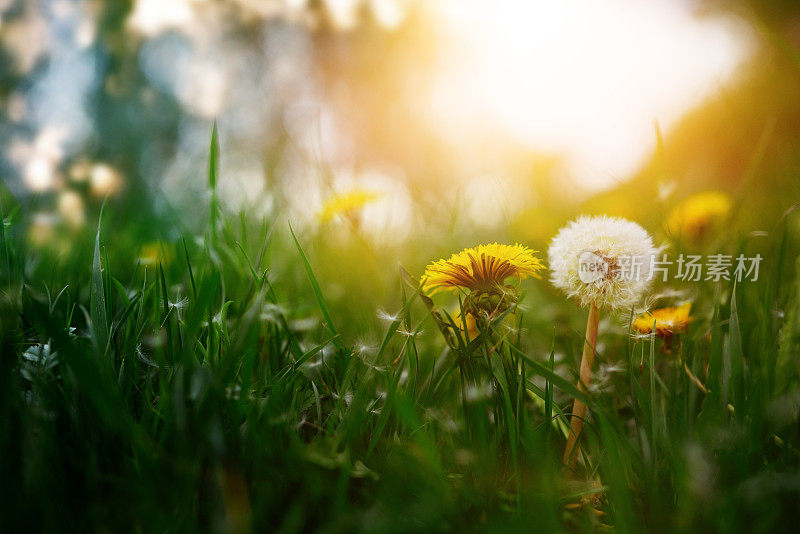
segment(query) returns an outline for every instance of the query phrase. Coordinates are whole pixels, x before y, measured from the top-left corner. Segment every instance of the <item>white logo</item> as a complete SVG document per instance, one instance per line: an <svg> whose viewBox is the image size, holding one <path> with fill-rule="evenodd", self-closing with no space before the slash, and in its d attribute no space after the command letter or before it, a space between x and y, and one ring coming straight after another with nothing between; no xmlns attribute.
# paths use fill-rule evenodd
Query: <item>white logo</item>
<svg viewBox="0 0 800 534"><path fill-rule="evenodd" d="M579 256L579 264L578 273L581 281L588 284L606 277L609 271L609 263L602 257L592 252L586 251Z"/></svg>

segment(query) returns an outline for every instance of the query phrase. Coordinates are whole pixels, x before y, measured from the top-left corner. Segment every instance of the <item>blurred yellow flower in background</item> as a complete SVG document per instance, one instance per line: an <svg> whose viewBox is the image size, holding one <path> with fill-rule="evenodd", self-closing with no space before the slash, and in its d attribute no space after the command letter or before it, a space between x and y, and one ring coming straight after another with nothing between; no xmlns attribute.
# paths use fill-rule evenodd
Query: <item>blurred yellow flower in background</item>
<svg viewBox="0 0 800 534"><path fill-rule="evenodd" d="M381 195L379 192L357 188L348 192L335 195L329 198L323 205L319 213L319 218L322 223L327 223L337 216L352 216L359 209L366 205L379 199Z"/></svg>
<svg viewBox="0 0 800 534"><path fill-rule="evenodd" d="M173 255L164 242L153 242L144 245L141 247L138 260L141 265L147 266L160 264L165 265L170 264Z"/></svg>
<svg viewBox="0 0 800 534"><path fill-rule="evenodd" d="M466 249L453 255L447 260L442 259L428 265L420 281L423 291L430 294L443 289L463 288L472 291L491 291L502 287L506 278L515 277L521 280L529 276L540 278L539 271L545 268L540 259L533 255L537 252L519 244L511 246L494 243Z"/></svg>
<svg viewBox="0 0 800 534"><path fill-rule="evenodd" d="M668 234L675 236L681 236L693 239L698 239L704 236L711 226L727 216L731 209L733 204L731 197L725 193L718 191L707 191L690 196L675 207L670 213L665 224L665 228Z"/></svg>
<svg viewBox="0 0 800 534"><path fill-rule="evenodd" d="M644 335L652 334L655 324L655 333L657 337L666 338L684 331L692 319L690 315L691 307L691 302L687 302L677 307L667 307L653 310L635 319L632 324L633 329L637 332Z"/></svg>

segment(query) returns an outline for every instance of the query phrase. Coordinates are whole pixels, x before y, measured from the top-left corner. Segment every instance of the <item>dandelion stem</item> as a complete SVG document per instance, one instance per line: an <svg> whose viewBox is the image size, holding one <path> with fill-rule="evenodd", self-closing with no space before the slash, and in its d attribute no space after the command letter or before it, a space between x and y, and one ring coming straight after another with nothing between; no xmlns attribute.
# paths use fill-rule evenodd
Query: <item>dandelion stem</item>
<svg viewBox="0 0 800 534"><path fill-rule="evenodd" d="M691 371L685 362L683 365L685 372L689 378L698 388L703 394L708 395L710 391L698 378L695 374Z"/></svg>
<svg viewBox="0 0 800 534"><path fill-rule="evenodd" d="M598 331L599 311L596 305L592 304L590 307L581 361L578 387L582 392L586 392L591 380ZM583 429L587 406L578 399L574 399L570 425L571 427L563 460L566 467L571 471L575 464L579 450L578 440Z"/></svg>

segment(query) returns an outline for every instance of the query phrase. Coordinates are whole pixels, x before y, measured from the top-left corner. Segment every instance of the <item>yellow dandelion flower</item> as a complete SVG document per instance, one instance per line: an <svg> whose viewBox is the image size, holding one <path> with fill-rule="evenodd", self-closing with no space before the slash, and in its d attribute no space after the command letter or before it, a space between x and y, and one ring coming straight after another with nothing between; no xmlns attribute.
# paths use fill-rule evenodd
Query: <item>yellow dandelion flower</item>
<svg viewBox="0 0 800 534"><path fill-rule="evenodd" d="M170 263L172 258L171 250L167 248L165 244L161 242L155 242L146 244L141 247L138 260L140 264L146 266L162 264L162 265L166 265Z"/></svg>
<svg viewBox="0 0 800 534"><path fill-rule="evenodd" d="M665 224L665 229L669 234L682 236L694 239L702 237L714 222L721 220L730 212L733 202L729 195L719 191L708 191L693 195L686 199L675 207L670 213Z"/></svg>
<svg viewBox="0 0 800 534"><path fill-rule="evenodd" d="M318 215L321 222L326 223L330 221L335 217L339 215L351 215L357 210L361 208L365 205L375 201L381 197L381 193L357 188L345 193L335 195L329 198L324 204Z"/></svg>
<svg viewBox="0 0 800 534"><path fill-rule="evenodd" d="M641 334L652 334L655 323L655 334L659 337L665 338L684 331L687 327L692 318L690 316L691 306L691 302L687 302L677 307L667 307L654 310L639 317L634 320L632 326L634 330Z"/></svg>
<svg viewBox="0 0 800 534"><path fill-rule="evenodd" d="M431 294L443 289L463 288L472 291L492 291L502 287L505 280L512 277L522 280L527 277L541 278L538 272L545 268L541 261L534 254L538 252L518 244L513 246L493 243L463 250L454 254L447 260L443 259L429 264L421 278L420 283L424 292Z"/></svg>

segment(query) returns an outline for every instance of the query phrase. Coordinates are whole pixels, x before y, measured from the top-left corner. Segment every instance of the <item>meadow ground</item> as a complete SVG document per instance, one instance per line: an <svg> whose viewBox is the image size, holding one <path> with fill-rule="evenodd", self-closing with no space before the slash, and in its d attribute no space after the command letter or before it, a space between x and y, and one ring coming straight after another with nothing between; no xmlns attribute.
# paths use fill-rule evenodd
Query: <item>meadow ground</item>
<svg viewBox="0 0 800 534"><path fill-rule="evenodd" d="M593 383L586 393L576 387L587 311L555 290L544 276L523 281L509 306L473 332L458 324L459 302L455 294L420 295L419 278L426 264L474 243L478 237L454 231L445 239L416 236L413 241L378 243L363 234L355 217L344 217L337 228L293 230L279 210L265 218L232 212L217 203L213 152L208 217L204 232L183 228L179 212L159 242L148 242L110 200L96 228L67 238L37 237L32 205L3 195L0 318L0 518L5 530L26 530L364 532L453 530L592 531L609 527L617 532L727 531L766 532L791 527L800 519L799 385L800 314L793 212L775 215L768 233L740 232L734 211L699 242L672 240L669 252L763 255L758 280L705 280L655 284L649 295L654 304L692 301L689 326L668 338L633 333L631 309L601 316ZM576 396L590 407L574 472L562 466L570 413ZM547 240L531 246L547 250Z"/></svg>

